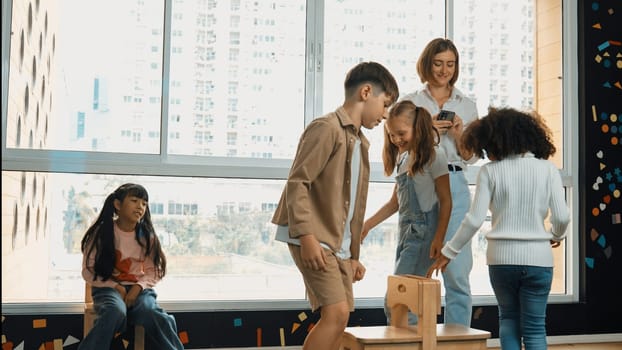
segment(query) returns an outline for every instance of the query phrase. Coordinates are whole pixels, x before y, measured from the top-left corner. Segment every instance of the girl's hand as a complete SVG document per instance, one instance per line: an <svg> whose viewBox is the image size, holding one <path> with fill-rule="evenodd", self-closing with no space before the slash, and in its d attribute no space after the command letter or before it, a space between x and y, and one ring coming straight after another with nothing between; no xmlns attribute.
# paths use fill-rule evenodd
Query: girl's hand
<svg viewBox="0 0 622 350"><path fill-rule="evenodd" d="M115 289L120 295L122 299L125 299L127 292L124 286L119 283L115 286Z"/></svg>
<svg viewBox="0 0 622 350"><path fill-rule="evenodd" d="M431 278L433 273L436 271L436 276L438 276L439 269L442 272L444 272L447 266L450 261L448 258L443 255L441 255L432 265L427 272L426 275L427 278Z"/></svg>
<svg viewBox="0 0 622 350"><path fill-rule="evenodd" d="M142 287L138 284L134 284L126 295L124 299L126 306L129 308L133 306L138 296L142 290Z"/></svg>
<svg viewBox="0 0 622 350"><path fill-rule="evenodd" d="M368 234L370 230L369 223L369 221L365 221L362 229L361 236L361 245Z"/></svg>
<svg viewBox="0 0 622 350"><path fill-rule="evenodd" d="M366 269L360 261L352 259L351 260L350 258L353 275L353 283L359 281L364 277L366 270Z"/></svg>
<svg viewBox="0 0 622 350"><path fill-rule="evenodd" d="M441 257L442 256L441 251L441 250L443 246L443 241L438 239L433 239L433 240L430 247L430 259L437 259Z"/></svg>

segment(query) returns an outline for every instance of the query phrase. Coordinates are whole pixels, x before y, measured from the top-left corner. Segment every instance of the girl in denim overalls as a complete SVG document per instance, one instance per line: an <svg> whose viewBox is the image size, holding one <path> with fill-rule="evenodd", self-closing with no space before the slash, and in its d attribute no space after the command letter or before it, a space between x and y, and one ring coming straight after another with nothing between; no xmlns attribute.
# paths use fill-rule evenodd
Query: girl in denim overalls
<svg viewBox="0 0 622 350"><path fill-rule="evenodd" d="M433 126L431 116L424 108L418 107L411 101L405 100L396 104L391 110L385 125L385 139L383 153L385 175L390 176L396 170L396 183L391 199L363 224L363 239L371 229L399 210L399 237L396 251L395 274L410 274L424 276L434 260L439 256L443 243L451 212L451 198L446 154L438 147L439 133ZM416 324L417 320L415 315L409 313L409 324ZM389 309L385 306L388 323L390 323Z"/></svg>

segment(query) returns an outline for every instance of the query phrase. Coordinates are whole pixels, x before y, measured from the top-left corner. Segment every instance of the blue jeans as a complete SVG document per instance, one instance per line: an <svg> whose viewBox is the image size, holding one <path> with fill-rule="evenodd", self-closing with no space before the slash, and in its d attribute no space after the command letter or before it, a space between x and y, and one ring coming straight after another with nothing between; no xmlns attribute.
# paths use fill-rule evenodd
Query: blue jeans
<svg viewBox="0 0 622 350"><path fill-rule="evenodd" d="M552 282L553 268L548 267L513 265L489 265L489 272L490 280L498 303L499 311L499 334L501 349L506 350L521 350L521 339L526 350L547 350L545 321L547 302Z"/></svg>
<svg viewBox="0 0 622 350"><path fill-rule="evenodd" d="M445 297L444 324L460 324L470 327L472 314L472 301L469 276L473 265L471 242L469 241L463 248L456 258L449 263L446 270L443 274L443 280L445 291ZM450 171L449 175L450 179L450 186L452 201L452 210L445 238L445 242L449 241L455 234L470 208L471 198L468 182L463 171L456 172Z"/></svg>
<svg viewBox="0 0 622 350"><path fill-rule="evenodd" d="M97 315L93 327L79 345L78 350L92 350L97 349L108 350L116 333L121 333L125 331L128 323L142 325L145 330L145 334L153 344L158 344L158 349L184 349L177 333L177 327L174 317L166 313L156 302L157 294L153 289L146 289L141 291L133 307L128 309L119 292L112 288L97 288L93 287L92 293L94 308Z"/></svg>

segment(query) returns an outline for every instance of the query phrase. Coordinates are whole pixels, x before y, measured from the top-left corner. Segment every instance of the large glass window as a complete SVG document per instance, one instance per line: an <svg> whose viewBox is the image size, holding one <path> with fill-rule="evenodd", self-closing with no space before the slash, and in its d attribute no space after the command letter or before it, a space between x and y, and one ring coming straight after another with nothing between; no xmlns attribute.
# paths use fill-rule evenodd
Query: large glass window
<svg viewBox="0 0 622 350"><path fill-rule="evenodd" d="M140 182L149 190L152 216L169 261L169 272L158 288L160 297L172 310L186 307L185 301L209 301L198 308L231 307L257 308L277 299L276 307L305 304L303 284L285 246L273 240L275 228L270 222L304 126L315 117L334 110L343 101L343 80L348 69L360 61L377 60L392 70L404 94L421 87L415 65L419 53L432 37L452 37L461 53L459 88L476 101L481 116L490 105L537 109L554 130L559 153L554 160L563 173L569 194L575 181L567 169L569 120L564 119L561 51L561 5L560 1L472 0L439 1L303 0L252 1L168 0L51 0L34 7L27 1L3 1L2 184L2 303L18 307L38 303L76 303L83 299L79 240L98 212L106 195L124 181ZM364 280L354 285L357 302L381 308L387 277L393 270L397 214L373 230L363 244L361 257L368 270ZM382 128L366 132L371 140L372 179L368 202L368 215L378 209L390 196L394 180L381 174ZM474 239L474 267L471 276L473 295L492 296L485 261L485 240L478 234ZM557 249L553 297L566 298L577 292L569 287L573 249ZM473 184L477 165L466 173Z"/></svg>

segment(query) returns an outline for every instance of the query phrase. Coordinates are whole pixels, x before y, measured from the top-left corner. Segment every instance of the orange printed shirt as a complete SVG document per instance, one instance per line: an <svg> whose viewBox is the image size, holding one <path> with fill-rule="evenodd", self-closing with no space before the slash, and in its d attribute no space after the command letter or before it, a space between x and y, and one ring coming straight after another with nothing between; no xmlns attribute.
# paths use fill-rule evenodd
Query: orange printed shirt
<svg viewBox="0 0 622 350"><path fill-rule="evenodd" d="M114 228L115 252L115 266L111 278L105 281L99 276L93 281L95 258L95 251L88 257L84 254L82 273L83 278L94 287L109 287L113 288L119 283L126 285L139 284L144 289L149 288L153 288L159 281L156 276L153 261L150 257L146 257L144 253L145 249L139 245L135 238L135 231L126 232L121 230L115 223Z"/></svg>

